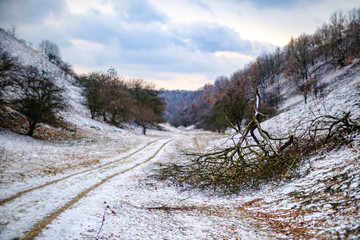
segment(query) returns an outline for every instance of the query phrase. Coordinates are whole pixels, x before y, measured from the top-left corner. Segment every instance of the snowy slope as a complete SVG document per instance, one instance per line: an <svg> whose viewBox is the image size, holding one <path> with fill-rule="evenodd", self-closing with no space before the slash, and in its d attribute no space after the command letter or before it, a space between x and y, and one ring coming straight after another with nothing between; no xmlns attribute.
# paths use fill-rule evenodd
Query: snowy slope
<svg viewBox="0 0 360 240"><path fill-rule="evenodd" d="M280 185L280 186L269 184L266 189L258 192L249 200L243 201L239 204L241 209L254 216L252 220L263 227L269 227L275 231L278 239L360 239L360 134L352 136L353 142L330 152L322 151L306 160L299 170L303 177ZM273 118L262 123L262 127L268 131L279 136L294 133L295 126L307 119L312 119L317 116L326 114L340 116L345 112L351 112L352 119L356 119L360 124L360 60L355 60L353 64L341 69L328 72L320 81L328 84L325 90L325 97L317 99L313 98L306 105L301 97L295 97L289 100L292 106Z"/></svg>
<svg viewBox="0 0 360 240"><path fill-rule="evenodd" d="M72 77L63 73L57 66L50 62L35 50L29 47L22 42L7 33L2 29L0 29L0 49L3 49L18 59L19 62L25 66L35 66L46 71L57 73L58 77L55 79L55 83L60 87L64 88L64 97L68 106L68 108L61 114L63 118L70 123L77 125L89 124L89 120L84 118L90 117L89 112L86 108L83 103L86 102L85 98L81 95L82 89L74 84L76 80ZM97 122L93 121L89 127L93 125L96 126Z"/></svg>

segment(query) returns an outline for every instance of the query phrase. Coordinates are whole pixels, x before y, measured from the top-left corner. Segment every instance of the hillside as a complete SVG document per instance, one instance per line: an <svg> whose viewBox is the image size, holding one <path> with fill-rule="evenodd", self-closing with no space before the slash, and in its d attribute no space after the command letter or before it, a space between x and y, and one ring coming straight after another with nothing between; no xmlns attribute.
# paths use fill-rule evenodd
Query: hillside
<svg viewBox="0 0 360 240"><path fill-rule="evenodd" d="M330 149L322 148L298 163L297 176L262 185L259 190L250 189L231 195L222 195L212 190L183 189L175 182L168 180L160 181L153 177L160 165L190 161L184 153L193 152L206 152L229 145L237 138L229 133L221 134L200 130L182 130L163 124L163 130L150 130L145 137L140 128L132 126L122 129L90 118L90 113L83 104L85 100L81 94L82 90L71 76L62 75L55 82L63 87L67 106L57 114L64 125L56 126L42 124L37 138L26 137L24 132L16 132L0 127L1 178L0 187L0 239L121 239L358 239L360 235L359 205L360 201L360 136L358 132L347 136L349 142ZM331 68L323 72L319 80L324 86L322 98L310 97L305 105L302 95L295 95L294 85L283 86L283 93L287 95L277 115L261 123L262 128L279 136L294 132L298 124L321 114L340 116L344 112L351 112L351 118L358 122L360 118L360 61L356 58L352 63L342 68ZM0 50L5 49L25 65L31 64L50 71L58 71L57 67L30 48L0 30ZM12 113L12 109L6 105L5 110ZM0 126L9 126L6 121Z"/></svg>
<svg viewBox="0 0 360 240"><path fill-rule="evenodd" d="M36 51L7 33L2 29L0 29L0 51L8 53L24 66L36 66L45 71L56 73L55 84L64 89L63 96L67 107L60 114L66 123L70 125L85 124L84 119L89 117L88 111L84 105L85 99L82 95L82 89L76 86L74 78L62 72L57 66L50 62ZM11 119L7 118L1 121L2 126L15 130L18 124ZM13 97L11 89L8 89L6 97L11 100ZM7 111L13 111L7 108L6 107ZM17 131L22 131L21 129L17 129ZM45 127L43 125L39 128ZM5 117L5 113L4 115L1 117ZM93 124L97 124L95 121ZM19 121L19 116L17 118Z"/></svg>

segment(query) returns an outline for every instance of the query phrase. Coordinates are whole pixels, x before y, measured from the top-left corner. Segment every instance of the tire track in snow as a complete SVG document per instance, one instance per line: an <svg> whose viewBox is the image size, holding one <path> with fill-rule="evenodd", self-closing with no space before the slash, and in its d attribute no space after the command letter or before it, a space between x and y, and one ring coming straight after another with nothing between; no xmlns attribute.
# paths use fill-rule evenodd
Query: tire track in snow
<svg viewBox="0 0 360 240"><path fill-rule="evenodd" d="M81 174L86 173L110 166L111 165L119 162L129 158L136 154L150 145L158 141L160 139L153 141L140 148L134 152L120 159L106 163L95 168L90 169L72 174L62 178L48 182L44 184L31 188L21 191L11 196L4 199L0 200L0 206L15 199L20 197L25 194L30 192L50 185L67 179Z"/></svg>
<svg viewBox="0 0 360 240"><path fill-rule="evenodd" d="M39 222L35 224L33 228L29 230L23 239L33 239L42 232L42 230L63 212L67 210L68 209L82 198L91 191L113 178L121 174L125 173L134 169L141 165L142 165L152 160L164 147L167 144L174 140L168 140L160 146L160 148L151 156L146 160L142 162L138 163L131 167L117 173L115 173L101 180L101 181L87 189L83 191L79 194L73 198L63 206L50 214L42 220Z"/></svg>
<svg viewBox="0 0 360 240"><path fill-rule="evenodd" d="M169 143L175 139L159 139L156 144L143 148L126 161L120 164L114 165L109 165L108 169L103 168L84 174L82 174L37 190L29 193L12 201L0 206L0 231L0 239L11 239L15 238L28 239L32 239L43 230L42 229L61 213L69 208L88 193L116 176L130 171L150 161Z"/></svg>

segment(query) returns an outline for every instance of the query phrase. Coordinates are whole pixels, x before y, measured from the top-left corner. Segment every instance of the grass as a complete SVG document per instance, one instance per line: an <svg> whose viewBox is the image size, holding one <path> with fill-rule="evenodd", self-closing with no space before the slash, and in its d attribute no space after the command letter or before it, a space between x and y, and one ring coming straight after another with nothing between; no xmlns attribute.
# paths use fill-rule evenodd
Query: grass
<svg viewBox="0 0 360 240"><path fill-rule="evenodd" d="M295 185L293 190L272 200L264 197L245 202L239 205L239 209L247 213L252 221L270 229L279 234L279 239L347 239L356 238L360 233L360 225L358 221L354 221L360 214L360 199L356 191L360 184L358 173L360 169L360 158L357 151L355 153L352 147L348 148L349 156L353 155L355 158L345 160L339 164L333 166L326 163L327 158L312 161L322 161L325 165L316 165L312 170L313 174L298 180L299 186ZM351 168L345 166L352 166Z"/></svg>

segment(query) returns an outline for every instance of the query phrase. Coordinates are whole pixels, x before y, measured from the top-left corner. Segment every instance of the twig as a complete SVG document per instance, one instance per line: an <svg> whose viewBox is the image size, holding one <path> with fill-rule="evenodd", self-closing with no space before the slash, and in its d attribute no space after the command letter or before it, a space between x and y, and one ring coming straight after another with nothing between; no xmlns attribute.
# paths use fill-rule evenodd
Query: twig
<svg viewBox="0 0 360 240"><path fill-rule="evenodd" d="M102 221L100 228L96 237L97 240L104 224L107 210L108 209L115 215L116 215L115 211L112 210L109 205L106 205L103 216ZM104 202L105 204L107 203L105 202Z"/></svg>

